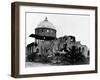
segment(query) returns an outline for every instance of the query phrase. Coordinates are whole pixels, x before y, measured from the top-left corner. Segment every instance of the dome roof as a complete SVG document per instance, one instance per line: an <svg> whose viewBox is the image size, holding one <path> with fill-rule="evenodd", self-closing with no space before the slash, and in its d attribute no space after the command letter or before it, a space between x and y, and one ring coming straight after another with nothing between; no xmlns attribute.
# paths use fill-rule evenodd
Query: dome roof
<svg viewBox="0 0 100 80"><path fill-rule="evenodd" d="M54 25L50 22L48 21L47 16L44 21L42 21L39 23L37 28L45 28L43 27L47 28L50 28L55 29Z"/></svg>

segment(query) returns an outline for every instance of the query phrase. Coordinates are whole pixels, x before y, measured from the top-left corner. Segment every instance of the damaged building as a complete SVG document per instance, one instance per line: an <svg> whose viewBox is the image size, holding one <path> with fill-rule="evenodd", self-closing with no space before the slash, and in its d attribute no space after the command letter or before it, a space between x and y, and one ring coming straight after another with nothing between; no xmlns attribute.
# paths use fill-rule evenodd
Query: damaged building
<svg viewBox="0 0 100 80"><path fill-rule="evenodd" d="M35 42L33 42L27 45L26 48L26 61L29 62L39 62L44 63L55 64L66 65L81 64L88 64L89 62L89 50L87 46L85 45L83 45L79 42L81 41L76 41L75 37L73 36L67 36L67 35L57 38L56 35L57 31L52 23L48 21L47 16L44 21L40 22L40 24L35 29L35 34L31 34L29 37L35 38Z"/></svg>

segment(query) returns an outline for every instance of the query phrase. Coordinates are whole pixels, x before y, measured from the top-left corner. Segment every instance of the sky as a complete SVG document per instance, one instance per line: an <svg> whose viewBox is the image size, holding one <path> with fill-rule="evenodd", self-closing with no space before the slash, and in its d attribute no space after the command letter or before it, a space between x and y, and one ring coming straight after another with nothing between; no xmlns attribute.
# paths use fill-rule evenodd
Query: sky
<svg viewBox="0 0 100 80"><path fill-rule="evenodd" d="M35 28L38 27L38 24L45 19L46 16L48 18L48 22L49 20L54 26L57 31L56 35L58 36L56 37L60 37L66 35L70 35L75 36L76 40L76 41L80 41L82 45L87 45L89 49L90 45L90 17L89 15L85 15L69 14L59 14L43 13L37 13L27 12L26 15L26 45L30 43L34 42L34 38L29 37L30 34L34 34L35 32Z"/></svg>

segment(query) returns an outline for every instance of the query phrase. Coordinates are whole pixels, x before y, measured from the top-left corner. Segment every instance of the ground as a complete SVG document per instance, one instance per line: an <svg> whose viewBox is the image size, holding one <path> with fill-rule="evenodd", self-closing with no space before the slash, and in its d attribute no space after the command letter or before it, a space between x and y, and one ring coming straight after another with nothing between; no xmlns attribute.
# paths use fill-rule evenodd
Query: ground
<svg viewBox="0 0 100 80"><path fill-rule="evenodd" d="M50 64L45 63L47 64L41 63L37 62L39 63L35 62L26 62L25 66L28 67L34 67L47 66L54 66Z"/></svg>

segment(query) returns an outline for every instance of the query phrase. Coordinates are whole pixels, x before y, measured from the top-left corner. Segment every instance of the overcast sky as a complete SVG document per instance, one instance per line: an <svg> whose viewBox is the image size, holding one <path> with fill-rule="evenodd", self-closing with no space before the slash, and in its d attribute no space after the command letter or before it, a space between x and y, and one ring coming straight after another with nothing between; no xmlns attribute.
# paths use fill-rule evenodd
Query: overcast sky
<svg viewBox="0 0 100 80"><path fill-rule="evenodd" d="M60 37L66 35L71 35L76 37L76 40L81 42L81 44L89 46L87 47L90 48L90 24L89 26L90 22L90 16L88 15L79 15L65 14L67 15L63 14L52 14L36 13L26 13L26 45L32 42L34 42L34 38L29 37L30 34L34 34L35 32L35 30L34 30L40 22L44 20L46 16L48 18L48 22L49 20L54 26L57 31L56 35L58 36L56 37Z"/></svg>

